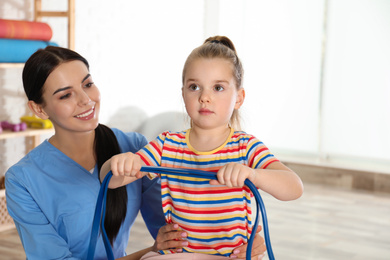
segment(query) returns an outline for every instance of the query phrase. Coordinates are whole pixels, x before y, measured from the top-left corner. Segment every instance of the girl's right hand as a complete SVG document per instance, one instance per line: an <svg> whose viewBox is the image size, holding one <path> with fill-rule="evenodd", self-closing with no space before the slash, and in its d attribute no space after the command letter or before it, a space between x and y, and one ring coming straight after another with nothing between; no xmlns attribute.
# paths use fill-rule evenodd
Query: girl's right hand
<svg viewBox="0 0 390 260"><path fill-rule="evenodd" d="M124 153L116 155L112 157L103 164L100 171L100 181L102 182L110 170L113 175L109 183L109 188L114 189L128 184L142 177L147 174L139 171L143 165L141 158L137 155L130 152Z"/></svg>
<svg viewBox="0 0 390 260"><path fill-rule="evenodd" d="M155 242L153 246L153 251L157 252L160 250L165 250L169 249L174 250L177 252L182 252L182 248L186 246L188 246L188 241L184 240L187 236L187 232L181 231L180 232L178 224L166 224L165 226L161 227L156 238Z"/></svg>
<svg viewBox="0 0 390 260"><path fill-rule="evenodd" d="M132 177L141 178L147 173L144 173L140 172L141 167L143 166L141 158L137 155L130 152L126 152L128 153L123 153L113 156L110 160L111 170L113 175L116 176L125 176Z"/></svg>

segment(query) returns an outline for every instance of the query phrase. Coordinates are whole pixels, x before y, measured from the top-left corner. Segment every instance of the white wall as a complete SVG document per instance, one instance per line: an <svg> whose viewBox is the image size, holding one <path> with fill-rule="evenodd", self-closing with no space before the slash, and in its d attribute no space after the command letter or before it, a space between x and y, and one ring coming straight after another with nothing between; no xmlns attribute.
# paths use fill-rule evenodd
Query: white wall
<svg viewBox="0 0 390 260"><path fill-rule="evenodd" d="M389 78L390 60L390 1L386 0L297 0L293 1L283 0L268 1L264 0L216 0L212 1L186 0L145 0L89 1L76 0L76 50L90 61L92 77L102 93L101 122L106 123L122 109L132 106L140 109L144 116L151 117L161 112L172 111L184 112L180 91L182 66L189 52L203 42L206 37L217 34L226 35L232 39L244 64L247 97L242 111L245 129L264 141L278 157L290 156L307 157L314 162L347 163L349 167L359 165L390 170L390 101L390 82ZM0 7L0 17L12 19L32 19L32 2L21 0L2 0ZM62 46L66 45L66 22L57 18L46 19L54 30L54 40ZM23 103L23 94L17 72L0 72L1 85L14 80L19 103ZM66 8L66 1L55 1L43 0L43 6L49 10L55 7ZM10 118L18 119L20 111L10 112L10 105L0 98L0 108L12 114ZM127 119L129 123L138 124L139 120L133 114ZM0 151L9 154L3 146ZM20 152L11 158L20 157ZM375 162L368 166L367 162Z"/></svg>
<svg viewBox="0 0 390 260"><path fill-rule="evenodd" d="M390 0L361 0L357 1L349 0L330 1L329 10L329 23L327 57L325 65L325 70L323 120L323 151L328 153L331 158L350 157L373 161L390 161L390 33ZM390 171L390 164L386 165Z"/></svg>
<svg viewBox="0 0 390 260"><path fill-rule="evenodd" d="M76 33L76 50L86 56L90 62L92 74L102 93L103 100L101 118L103 122L107 121L112 114L123 107L130 105L140 107L150 116L166 110L182 110L180 89L181 85L181 72L186 56L194 46L201 43L203 39L203 1L144 1L113 1L109 4L105 1L95 1L92 7L88 1L77 1L76 9L81 11L76 11L77 26Z"/></svg>

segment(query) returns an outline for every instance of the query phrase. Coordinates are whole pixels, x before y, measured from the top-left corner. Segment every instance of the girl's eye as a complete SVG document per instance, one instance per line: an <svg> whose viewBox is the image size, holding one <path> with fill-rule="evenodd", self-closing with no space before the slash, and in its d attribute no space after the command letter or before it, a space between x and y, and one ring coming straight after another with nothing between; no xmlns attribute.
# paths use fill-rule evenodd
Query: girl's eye
<svg viewBox="0 0 390 260"><path fill-rule="evenodd" d="M214 88L215 90L219 92L224 90L224 87L220 85L216 85Z"/></svg>
<svg viewBox="0 0 390 260"><path fill-rule="evenodd" d="M191 84L189 87L189 89L195 91L193 90L198 90L199 88L199 86L195 84Z"/></svg>

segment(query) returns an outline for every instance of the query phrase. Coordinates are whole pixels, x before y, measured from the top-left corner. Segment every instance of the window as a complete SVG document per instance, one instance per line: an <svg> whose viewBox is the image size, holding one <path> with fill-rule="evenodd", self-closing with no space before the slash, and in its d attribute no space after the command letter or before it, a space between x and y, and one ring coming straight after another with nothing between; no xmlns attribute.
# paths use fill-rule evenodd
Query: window
<svg viewBox="0 0 390 260"><path fill-rule="evenodd" d="M219 1L219 28L217 34L228 35L236 43L239 55L243 61L245 72L244 86L247 94L243 112L245 130L255 135L262 140L278 155L291 155L310 158L314 161L336 163L346 162L348 167L358 167L363 164L368 167L378 167L390 171L390 50L390 2L385 0L367 0L355 1L351 0L325 1L300 0L296 1L281 0L277 1Z"/></svg>

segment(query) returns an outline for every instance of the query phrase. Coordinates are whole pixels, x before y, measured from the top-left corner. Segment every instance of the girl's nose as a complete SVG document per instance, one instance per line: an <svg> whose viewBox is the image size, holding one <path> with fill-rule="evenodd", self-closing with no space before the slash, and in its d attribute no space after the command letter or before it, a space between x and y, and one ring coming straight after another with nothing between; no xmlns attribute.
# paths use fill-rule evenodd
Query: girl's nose
<svg viewBox="0 0 390 260"><path fill-rule="evenodd" d="M206 103L210 102L210 95L206 92L208 91L202 91L199 99L200 103Z"/></svg>

